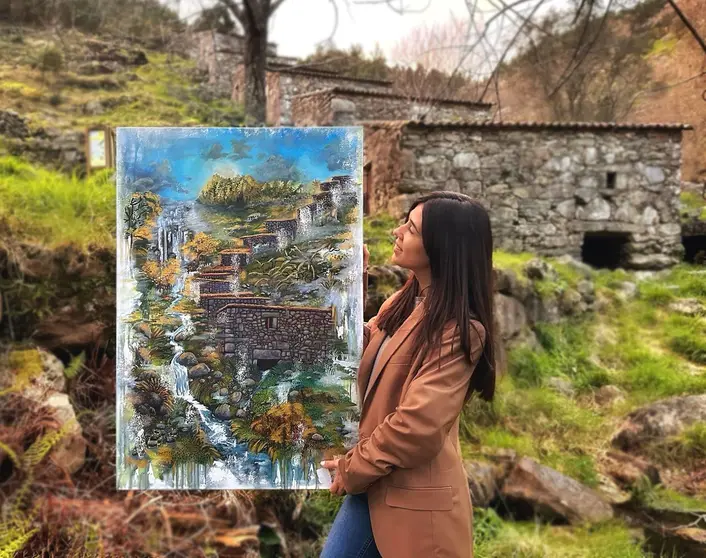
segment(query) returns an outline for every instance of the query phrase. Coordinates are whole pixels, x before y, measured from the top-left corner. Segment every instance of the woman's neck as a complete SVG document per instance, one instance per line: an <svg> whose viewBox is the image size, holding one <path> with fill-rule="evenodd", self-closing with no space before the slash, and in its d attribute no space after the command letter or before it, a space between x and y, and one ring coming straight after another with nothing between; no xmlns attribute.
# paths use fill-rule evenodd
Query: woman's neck
<svg viewBox="0 0 706 558"><path fill-rule="evenodd" d="M418 296L426 296L427 293L431 284L431 272L430 268L420 270L416 270L413 272L417 281L419 285L419 291Z"/></svg>

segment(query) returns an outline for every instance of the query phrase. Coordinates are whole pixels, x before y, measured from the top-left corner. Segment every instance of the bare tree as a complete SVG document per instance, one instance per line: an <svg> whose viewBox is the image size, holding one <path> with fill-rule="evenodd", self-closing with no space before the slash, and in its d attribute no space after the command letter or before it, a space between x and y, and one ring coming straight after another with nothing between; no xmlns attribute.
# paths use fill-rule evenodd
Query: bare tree
<svg viewBox="0 0 706 558"><path fill-rule="evenodd" d="M243 62L244 66L244 109L246 120L252 123L264 123L266 115L266 86L265 82L268 38L268 28L270 19L285 0L218 0L221 5L225 6L242 27L244 34Z"/></svg>
<svg viewBox="0 0 706 558"><path fill-rule="evenodd" d="M397 65L392 74L396 91L412 98L429 99L444 96L471 99L478 98L478 84L473 79L485 63L484 53L480 50L469 57L459 67L459 63L464 53L466 40L473 25L472 21L453 16L448 21L429 25L423 25L416 28L397 42L391 51L391 62ZM459 69L452 78L448 79L458 66Z"/></svg>

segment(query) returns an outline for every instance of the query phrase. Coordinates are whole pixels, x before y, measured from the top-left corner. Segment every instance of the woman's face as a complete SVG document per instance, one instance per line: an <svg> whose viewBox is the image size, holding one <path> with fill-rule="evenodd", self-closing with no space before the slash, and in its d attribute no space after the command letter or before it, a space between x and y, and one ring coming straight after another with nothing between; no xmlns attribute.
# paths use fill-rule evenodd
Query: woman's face
<svg viewBox="0 0 706 558"><path fill-rule="evenodd" d="M413 271L423 269L429 267L429 260L424 248L422 233L422 224L423 203L415 207L410 214L407 222L394 230L393 233L396 238L393 254L391 259L392 263Z"/></svg>

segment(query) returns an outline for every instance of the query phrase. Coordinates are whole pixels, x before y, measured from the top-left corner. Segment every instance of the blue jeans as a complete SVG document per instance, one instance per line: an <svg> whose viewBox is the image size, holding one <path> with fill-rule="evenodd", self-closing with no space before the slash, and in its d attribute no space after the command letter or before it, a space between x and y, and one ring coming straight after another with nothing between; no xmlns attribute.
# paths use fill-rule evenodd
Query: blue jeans
<svg viewBox="0 0 706 558"><path fill-rule="evenodd" d="M332 526L324 545L320 558L381 558L373 537L366 492L353 495L347 493Z"/></svg>

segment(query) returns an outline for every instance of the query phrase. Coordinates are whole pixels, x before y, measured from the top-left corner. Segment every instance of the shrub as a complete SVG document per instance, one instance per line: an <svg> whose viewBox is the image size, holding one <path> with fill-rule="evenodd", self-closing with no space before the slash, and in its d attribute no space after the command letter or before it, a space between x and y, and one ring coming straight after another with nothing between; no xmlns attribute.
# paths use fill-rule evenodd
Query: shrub
<svg viewBox="0 0 706 558"><path fill-rule="evenodd" d="M64 65L64 57L62 52L54 44L45 48L39 56L38 64L39 68L42 72L48 72L57 73L63 69Z"/></svg>

